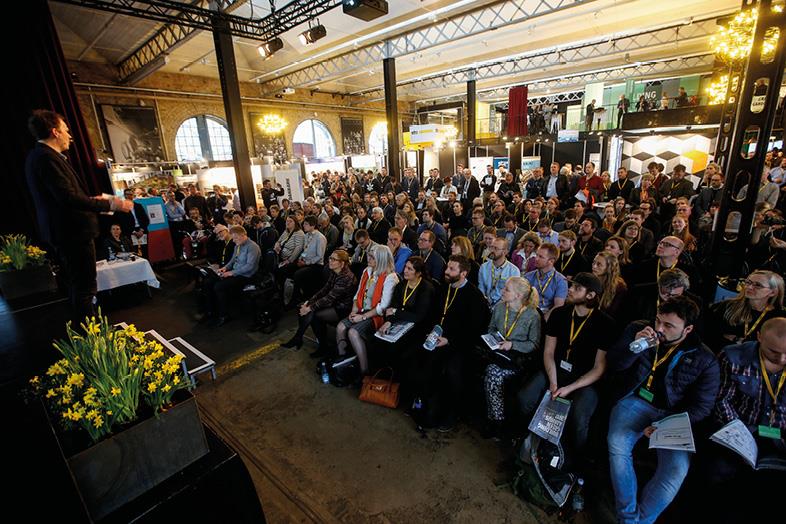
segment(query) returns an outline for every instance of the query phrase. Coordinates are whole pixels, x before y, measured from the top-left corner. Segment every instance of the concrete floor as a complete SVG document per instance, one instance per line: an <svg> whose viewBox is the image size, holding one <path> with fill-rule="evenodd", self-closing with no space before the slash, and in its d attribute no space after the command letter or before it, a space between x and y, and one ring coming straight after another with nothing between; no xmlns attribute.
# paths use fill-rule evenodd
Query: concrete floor
<svg viewBox="0 0 786 524"><path fill-rule="evenodd" d="M278 348L278 343L289 338L295 320L291 314L280 322L279 330L270 336L246 332L251 319L239 317L218 330L195 323L196 308L193 289L183 268L161 272L162 285L149 300L140 290L128 289L104 299L105 310L113 321L134 322L139 329L155 329L167 337L181 336L217 361L218 380L212 383L207 376L196 392L204 420L239 451L253 477L269 522L555 522L539 509L520 501L510 490L503 464L511 454L495 442L481 439L476 432L462 425L447 435L430 432L426 437L415 431L412 421L401 412L357 401L358 392L321 384L315 372L314 361L308 357L309 344L299 352Z"/></svg>

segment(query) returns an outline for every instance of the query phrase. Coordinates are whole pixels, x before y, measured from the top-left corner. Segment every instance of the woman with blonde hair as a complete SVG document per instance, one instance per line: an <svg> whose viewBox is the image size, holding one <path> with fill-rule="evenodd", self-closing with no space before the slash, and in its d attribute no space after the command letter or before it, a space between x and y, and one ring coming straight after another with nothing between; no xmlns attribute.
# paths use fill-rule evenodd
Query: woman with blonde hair
<svg viewBox="0 0 786 524"><path fill-rule="evenodd" d="M619 313L627 293L627 286L620 273L619 258L609 251L602 251L595 256L592 265L592 273L596 275L600 280L603 286L603 292L599 302L599 308L613 318Z"/></svg>
<svg viewBox="0 0 786 524"><path fill-rule="evenodd" d="M737 297L719 302L710 306L705 332L707 343L716 354L726 345L755 340L762 325L770 318L786 316L783 306L784 296L784 280L781 275L767 270L754 270L743 282L743 286Z"/></svg>
<svg viewBox="0 0 786 524"><path fill-rule="evenodd" d="M488 425L484 428L484 437L500 438L505 412L505 383L511 378L523 372L527 372L535 363L535 356L542 343L541 328L541 315L538 309L539 299L538 291L523 277L509 277L503 289L501 300L494 306L488 332L491 336L501 335L502 340L497 350L491 354L493 362L486 367L484 384L487 404Z"/></svg>
<svg viewBox="0 0 786 524"><path fill-rule="evenodd" d="M352 301L352 307L349 316L340 322L336 329L336 337L340 361L334 367L349 364L355 357L346 358L348 345L354 352L362 375L368 374L368 357L365 343L384 322L383 316L391 301L394 290L399 280L395 270L393 255L387 246L376 244L368 248L367 257L368 265L361 274L359 285Z"/></svg>

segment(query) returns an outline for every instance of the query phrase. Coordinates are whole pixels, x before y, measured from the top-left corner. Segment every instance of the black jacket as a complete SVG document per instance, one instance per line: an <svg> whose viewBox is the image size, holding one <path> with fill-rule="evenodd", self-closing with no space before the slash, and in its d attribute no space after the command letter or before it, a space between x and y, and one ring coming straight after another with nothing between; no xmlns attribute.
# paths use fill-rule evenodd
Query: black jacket
<svg viewBox="0 0 786 524"><path fill-rule="evenodd" d="M116 214L114 222L118 223L121 227L123 235L129 236L140 228L145 233L147 233L150 220L144 207L140 203L134 202L134 213L122 213ZM139 223L139 227L135 226L137 221Z"/></svg>
<svg viewBox="0 0 786 524"><path fill-rule="evenodd" d="M70 241L77 240L88 240L96 238L99 232L96 212L110 211L110 201L87 196L85 189L73 168L64 156L45 144L38 143L28 155L25 166L27 183L35 206L40 237L44 241L56 246L61 246Z"/></svg>

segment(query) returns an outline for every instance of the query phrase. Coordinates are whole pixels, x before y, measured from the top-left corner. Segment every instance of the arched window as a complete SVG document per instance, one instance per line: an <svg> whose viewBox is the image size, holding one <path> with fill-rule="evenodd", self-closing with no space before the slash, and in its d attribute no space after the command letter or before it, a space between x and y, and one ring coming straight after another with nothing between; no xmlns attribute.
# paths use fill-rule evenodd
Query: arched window
<svg viewBox="0 0 786 524"><path fill-rule="evenodd" d="M175 144L178 161L186 162L232 160L231 144L229 134L224 122L216 117L208 115L201 115L187 119L182 123L176 134Z"/></svg>
<svg viewBox="0 0 786 524"><path fill-rule="evenodd" d="M329 130L325 124L318 120L311 119L303 121L299 124L294 133L293 140L293 152L296 157L321 158L334 157L336 153L336 144Z"/></svg>
<svg viewBox="0 0 786 524"><path fill-rule="evenodd" d="M387 141L387 126L386 122L379 122L372 128L369 139L369 150L370 154L377 156L386 154L388 146Z"/></svg>

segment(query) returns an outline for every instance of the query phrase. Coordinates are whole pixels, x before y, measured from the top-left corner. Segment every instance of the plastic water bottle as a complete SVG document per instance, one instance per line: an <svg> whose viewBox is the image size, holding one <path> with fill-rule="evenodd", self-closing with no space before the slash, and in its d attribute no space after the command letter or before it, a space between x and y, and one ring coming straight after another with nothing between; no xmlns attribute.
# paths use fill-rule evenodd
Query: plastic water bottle
<svg viewBox="0 0 786 524"><path fill-rule="evenodd" d="M636 353L640 353L648 349L657 345L659 340L658 335L653 337L641 337L637 339L630 343L629 348L631 352Z"/></svg>
<svg viewBox="0 0 786 524"><path fill-rule="evenodd" d="M320 368L321 379L324 384L328 384L330 383L330 379L326 363L322 361Z"/></svg>
<svg viewBox="0 0 786 524"><path fill-rule="evenodd" d="M438 340L438 338L442 336L443 331L440 325L436 325L429 334L424 342L423 347L429 351L433 351L436 347Z"/></svg>
<svg viewBox="0 0 786 524"><path fill-rule="evenodd" d="M585 503L583 494L584 478L578 478L576 486L572 498L572 510L577 513L582 512L584 508Z"/></svg>
<svg viewBox="0 0 786 524"><path fill-rule="evenodd" d="M421 397L417 396L413 402L412 409L414 410L418 410L422 409L422 401Z"/></svg>
<svg viewBox="0 0 786 524"><path fill-rule="evenodd" d="M116 260L116 256L114 251L110 246L108 249L108 261L112 261Z"/></svg>

